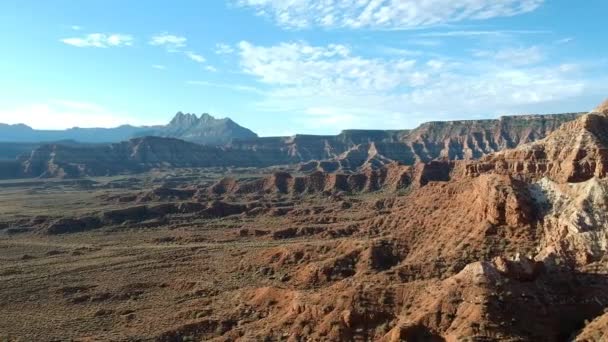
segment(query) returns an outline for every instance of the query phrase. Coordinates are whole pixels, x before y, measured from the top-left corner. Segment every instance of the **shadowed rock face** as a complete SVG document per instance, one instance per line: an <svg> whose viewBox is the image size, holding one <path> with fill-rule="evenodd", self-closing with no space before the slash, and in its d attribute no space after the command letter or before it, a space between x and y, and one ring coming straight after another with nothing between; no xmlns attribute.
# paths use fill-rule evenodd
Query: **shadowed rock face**
<svg viewBox="0 0 608 342"><path fill-rule="evenodd" d="M0 160L0 179L4 179L17 178L22 177L22 165L17 161L10 161Z"/></svg>
<svg viewBox="0 0 608 342"><path fill-rule="evenodd" d="M235 195L252 194L290 194L294 195L311 194L327 194L373 192L381 190L394 191L406 188L411 184L412 180L417 173L424 173L423 169L419 172L411 167L392 164L381 169L373 170L369 169L362 172L350 174L330 173L316 171L304 176L294 176L286 172L276 172L268 177L250 180L242 180L238 181L229 177L222 179L208 189L208 193L219 195L231 194Z"/></svg>
<svg viewBox="0 0 608 342"><path fill-rule="evenodd" d="M145 137L130 140L122 143L99 146L73 147L58 145L45 145L33 151L31 155L23 160L20 175L27 177L65 177L98 176L141 172L160 167L199 167L222 166L254 165L258 162L251 159L251 155L218 147L195 144L176 139L155 137Z"/></svg>

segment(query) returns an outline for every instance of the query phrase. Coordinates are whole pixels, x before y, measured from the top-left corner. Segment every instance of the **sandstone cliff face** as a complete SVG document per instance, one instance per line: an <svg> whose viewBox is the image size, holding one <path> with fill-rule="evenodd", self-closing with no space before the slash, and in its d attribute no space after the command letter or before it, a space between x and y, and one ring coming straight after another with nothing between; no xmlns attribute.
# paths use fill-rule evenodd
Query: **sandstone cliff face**
<svg viewBox="0 0 608 342"><path fill-rule="evenodd" d="M516 174L526 177L534 177L538 178L546 176L558 182L578 182L585 181L594 177L604 178L608 169L608 116L601 114L591 113L580 117L574 121L566 123L545 139L513 149L491 155L483 158L478 162L474 162L466 168L470 175L490 172Z"/></svg>
<svg viewBox="0 0 608 342"><path fill-rule="evenodd" d="M500 152L466 166L466 172L457 176L443 187L464 187L463 197L470 188L476 196L465 199L449 198L450 207L445 207L444 217L454 217L449 211L464 201L473 208L479 221L494 226L523 227L534 232L536 242L529 240L527 246L537 245L531 255L549 267L557 268L565 266L576 267L600 261L608 255L608 217L605 212L608 207L608 188L606 176L606 140L608 136L608 122L605 115L589 114L567 124L543 140L511 150ZM507 176L510 182L499 187L487 185L488 180ZM437 196L422 189L416 195L433 198L433 203L439 203ZM476 222L472 216L468 222ZM404 218L413 215L404 213ZM519 241L520 246L527 245Z"/></svg>
<svg viewBox="0 0 608 342"><path fill-rule="evenodd" d="M608 181L604 179L593 178L585 182L564 184L559 184L545 178L530 186L537 207L538 213L542 215L539 225L543 230L542 238L539 244L537 258L551 264L556 262L556 258L578 265L584 265L601 260L608 253Z"/></svg>
<svg viewBox="0 0 608 342"><path fill-rule="evenodd" d="M468 121L434 122L427 123L414 130L407 136L406 141L414 146L423 161L439 158L444 158L452 160L466 160L479 158L490 153L512 148L523 144L541 139L557 129L564 123L575 119L578 114L562 114L558 115L537 115L505 116L495 120L474 120Z"/></svg>
<svg viewBox="0 0 608 342"><path fill-rule="evenodd" d="M608 251L608 217L605 212L608 205L607 171L608 167L608 116L594 112L581 116L575 120L564 124L544 139L486 156L477 161L456 162L451 172L446 162L436 162L438 171L452 181L443 186L450 188L463 187L460 197L471 191L470 196L462 199L451 198L452 208L463 201L471 205L480 221L495 226L522 227L535 231L537 235L536 250L530 255L549 264L562 262L571 265L585 265L602 260ZM422 189L417 195L433 198L437 196ZM501 186L491 185L500 179L504 179ZM446 213L446 217L452 217L452 213Z"/></svg>
<svg viewBox="0 0 608 342"><path fill-rule="evenodd" d="M387 341L427 338L438 340L460 340L462 336L475 336L501 340L564 340L581 326L583 320L601 315L608 299L601 288L606 285L605 275L589 271L602 268L608 256L608 185L605 156L608 122L605 115L596 111L564 125L544 139L509 150L492 154L479 161L435 162L435 180L422 182L406 196L395 200L388 215L372 219L370 226L392 233L392 237L404 245L408 252L393 271L402 277L418 279L432 276L438 272L445 275L444 267L456 268L457 273L440 282L425 286L424 296L410 288L402 290L395 298L406 297L410 308L407 315L401 315L397 324L382 340ZM599 337L606 324L605 315L599 317L580 333L578 341ZM540 303L552 301L566 290L571 298L544 308ZM576 279L576 272L586 275L582 283ZM564 315L564 309L570 313L568 319ZM598 282L592 286L584 281ZM499 326L487 322L501 322ZM542 311L542 317L535 316Z"/></svg>
<svg viewBox="0 0 608 342"><path fill-rule="evenodd" d="M426 123L413 130L391 131L355 130L345 131L336 136L320 136L298 135L291 137L264 138L242 141L233 141L232 147L264 154L266 160L271 160L276 164L287 164L302 163L302 171L320 170L329 172L338 170L351 171L365 166L378 167L391 162L397 162L407 165L439 159L460 160L469 160L476 159L491 153L514 147L543 138L560 127L561 124L572 120L581 114L571 113L567 114L507 116L494 120L475 120Z"/></svg>

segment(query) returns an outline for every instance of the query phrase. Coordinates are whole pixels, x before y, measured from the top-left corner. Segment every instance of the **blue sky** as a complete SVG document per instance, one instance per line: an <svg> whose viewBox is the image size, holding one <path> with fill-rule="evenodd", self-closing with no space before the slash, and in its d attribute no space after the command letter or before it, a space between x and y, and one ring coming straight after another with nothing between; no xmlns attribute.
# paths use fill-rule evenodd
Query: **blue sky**
<svg viewBox="0 0 608 342"><path fill-rule="evenodd" d="M230 0L135 1L101 0L4 0L0 2L0 37L4 45L0 67L0 122L11 123L23 122L36 128L111 127L123 123L140 125L166 123L178 111L227 116L264 136L303 133L333 134L347 128L393 129L414 127L424 121L458 119L491 118L504 114L588 111L608 95L608 48L605 24L608 2L601 0L572 1L568 0Z"/></svg>

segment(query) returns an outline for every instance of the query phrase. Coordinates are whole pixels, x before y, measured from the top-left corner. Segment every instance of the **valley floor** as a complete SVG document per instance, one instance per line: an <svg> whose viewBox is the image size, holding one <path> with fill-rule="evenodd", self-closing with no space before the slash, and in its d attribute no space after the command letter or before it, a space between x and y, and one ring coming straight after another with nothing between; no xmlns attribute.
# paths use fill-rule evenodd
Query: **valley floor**
<svg viewBox="0 0 608 342"><path fill-rule="evenodd" d="M0 339L12 341L362 341L565 341L578 335L580 341L603 341L607 320L603 311L608 305L608 269L605 258L570 268L559 264L551 269L525 256L538 252L542 226L525 216L510 216L509 208L519 205L518 214L526 211L519 199L519 187L503 177L481 177L461 183L433 182L422 188L399 193L387 192L286 194L274 191L256 194L209 193L220 177L206 170L183 170L171 172L82 180L20 182L8 181L0 183ZM260 175L241 173L235 178L250 179ZM501 200L486 194L504 194L508 209ZM480 207L478 203L497 206L501 211Z"/></svg>

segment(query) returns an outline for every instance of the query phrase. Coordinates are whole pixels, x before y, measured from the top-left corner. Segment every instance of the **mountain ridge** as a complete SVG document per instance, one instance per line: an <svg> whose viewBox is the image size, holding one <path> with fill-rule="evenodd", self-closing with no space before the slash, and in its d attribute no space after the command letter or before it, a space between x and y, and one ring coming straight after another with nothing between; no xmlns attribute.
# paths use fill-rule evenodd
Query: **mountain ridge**
<svg viewBox="0 0 608 342"><path fill-rule="evenodd" d="M0 123L0 142L29 143L41 143L68 140L72 140L83 143L115 143L147 135L177 138L188 141L204 144L225 144L236 138L254 138L258 135L228 118L217 119L206 113L201 115L200 119L194 114L184 114L180 110L167 125L144 126L122 125L111 128L86 128L74 127L63 130L38 130L21 123L12 125Z"/></svg>
<svg viewBox="0 0 608 342"><path fill-rule="evenodd" d="M561 124L579 117L579 113L525 116L521 121L514 117L506 117L501 119L426 123L413 130L346 130L334 136L295 135L290 137L270 137L243 139L233 139L225 145L209 145L202 154L202 145L183 141L171 136L185 135L191 127L196 127L201 121L216 120L211 117L182 113L177 115L165 137L146 136L108 145L66 147L61 144L42 145L12 163L16 165L4 167L11 170L22 170L10 176L9 172L2 172L4 178L35 177L75 177L108 175L140 172L160 167L265 167L283 165L299 165L299 171L308 172L318 171L329 172L358 172L367 168L376 169L392 163L411 165L438 160L475 160L489 154L541 139L559 128ZM147 151L154 151L155 155L153 159L144 158L137 162L134 161ZM29 163L41 167L30 168ZM92 159L88 156L98 156Z"/></svg>

